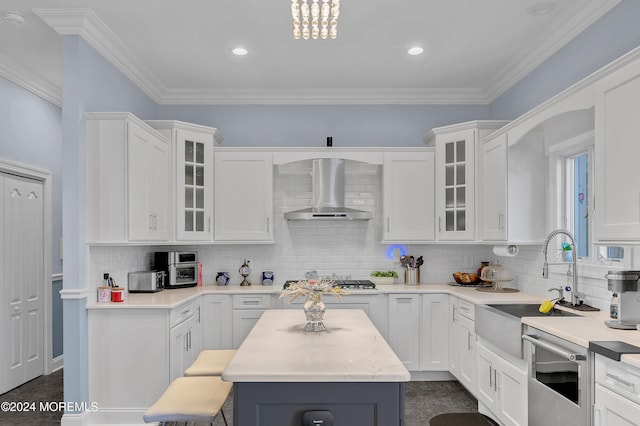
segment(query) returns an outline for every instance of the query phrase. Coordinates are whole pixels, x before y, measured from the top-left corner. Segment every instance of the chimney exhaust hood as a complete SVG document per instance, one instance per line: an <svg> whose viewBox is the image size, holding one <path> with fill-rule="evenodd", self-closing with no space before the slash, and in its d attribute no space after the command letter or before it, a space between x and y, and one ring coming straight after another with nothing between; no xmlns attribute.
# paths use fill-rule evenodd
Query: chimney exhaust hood
<svg viewBox="0 0 640 426"><path fill-rule="evenodd" d="M326 158L328 159L314 159L312 162L312 206L304 209L288 212L283 215L286 220L367 220L375 218L373 212L366 211L348 208L344 207L345 201L345 159Z"/></svg>

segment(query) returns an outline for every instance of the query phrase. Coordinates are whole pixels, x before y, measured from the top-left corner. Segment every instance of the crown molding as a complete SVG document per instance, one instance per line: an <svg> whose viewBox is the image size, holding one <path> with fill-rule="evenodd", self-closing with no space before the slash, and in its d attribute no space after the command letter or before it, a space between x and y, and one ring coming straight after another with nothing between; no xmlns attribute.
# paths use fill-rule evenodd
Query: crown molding
<svg viewBox="0 0 640 426"><path fill-rule="evenodd" d="M598 2L591 0L582 0L556 18L548 32L541 34L528 46L522 49L522 53L507 64L484 89L488 104L510 89L527 75L558 51L575 37L617 5L622 0L609 0L605 2Z"/></svg>
<svg viewBox="0 0 640 426"><path fill-rule="evenodd" d="M128 47L91 9L86 8L64 9L39 9L32 11L60 35L78 35L87 41L90 45L133 82L141 90L155 102L159 103L167 89L139 59Z"/></svg>
<svg viewBox="0 0 640 426"><path fill-rule="evenodd" d="M0 76L1 76L58 107L62 107L62 92L61 88L27 69L21 66L4 54L0 53Z"/></svg>
<svg viewBox="0 0 640 426"><path fill-rule="evenodd" d="M187 104L192 105L205 104L209 105L214 104L247 104L268 105L272 104L291 105L332 105L343 104L347 105L372 104L440 104L487 104L487 99L485 95L480 89L470 88L461 89L457 88L447 89L404 89L285 89L279 90L257 89L184 90L170 90L161 100L160 104Z"/></svg>

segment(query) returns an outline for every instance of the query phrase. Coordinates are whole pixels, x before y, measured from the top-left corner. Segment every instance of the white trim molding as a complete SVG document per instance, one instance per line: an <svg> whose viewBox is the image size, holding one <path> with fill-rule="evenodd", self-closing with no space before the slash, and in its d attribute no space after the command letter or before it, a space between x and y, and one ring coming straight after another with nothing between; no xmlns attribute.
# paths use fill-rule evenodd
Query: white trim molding
<svg viewBox="0 0 640 426"><path fill-rule="evenodd" d="M19 65L5 54L0 53L0 76L1 76L30 92L59 107L62 107L62 88L41 77L37 74Z"/></svg>
<svg viewBox="0 0 640 426"><path fill-rule="evenodd" d="M60 291L61 299L64 300L69 300L86 299L88 296L88 288L79 288L77 289L64 289Z"/></svg>

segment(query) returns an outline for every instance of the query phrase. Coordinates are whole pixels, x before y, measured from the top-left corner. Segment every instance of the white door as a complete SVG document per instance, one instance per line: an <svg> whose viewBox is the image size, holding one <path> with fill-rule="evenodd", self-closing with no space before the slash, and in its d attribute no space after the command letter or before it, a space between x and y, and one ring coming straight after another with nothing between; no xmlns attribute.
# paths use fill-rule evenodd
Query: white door
<svg viewBox="0 0 640 426"><path fill-rule="evenodd" d="M502 241L507 239L506 224L507 202L507 158L508 152L507 135L503 134L496 138L483 144L481 148L481 195L480 199L481 207L481 239L485 241Z"/></svg>
<svg viewBox="0 0 640 426"><path fill-rule="evenodd" d="M1 227L3 233L0 243L2 247L2 274L0 278L4 292L2 300L2 340L4 345L2 367L3 382L1 391L5 392L43 374L44 363L43 356L43 296L44 254L43 250L44 234L44 219L43 186L41 182L9 175L3 175L1 185L3 189L2 204L0 209Z"/></svg>

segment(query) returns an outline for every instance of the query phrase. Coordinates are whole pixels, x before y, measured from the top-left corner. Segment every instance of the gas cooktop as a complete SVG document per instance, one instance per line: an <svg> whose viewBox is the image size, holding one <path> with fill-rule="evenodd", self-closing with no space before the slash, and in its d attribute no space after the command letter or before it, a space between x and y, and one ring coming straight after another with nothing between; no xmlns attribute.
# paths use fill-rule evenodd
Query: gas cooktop
<svg viewBox="0 0 640 426"><path fill-rule="evenodd" d="M335 280L333 285L338 287L351 290L358 289L376 289L375 283L370 280ZM288 288L290 284L298 282L297 280L288 280L284 282L283 288Z"/></svg>

